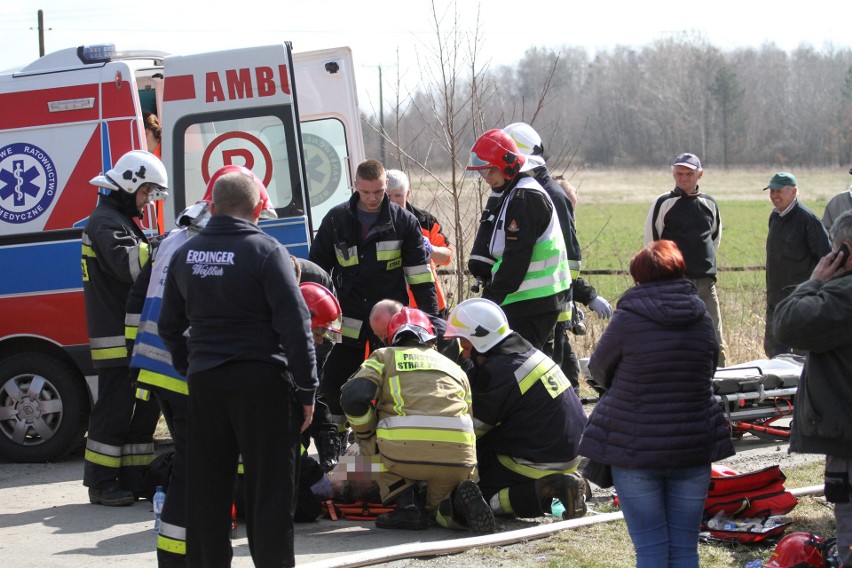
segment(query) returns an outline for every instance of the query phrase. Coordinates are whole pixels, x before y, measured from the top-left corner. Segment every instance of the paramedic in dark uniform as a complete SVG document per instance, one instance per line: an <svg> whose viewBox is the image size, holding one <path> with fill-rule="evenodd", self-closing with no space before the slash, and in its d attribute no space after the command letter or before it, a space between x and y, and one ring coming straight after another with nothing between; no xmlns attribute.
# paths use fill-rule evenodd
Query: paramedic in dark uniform
<svg viewBox="0 0 852 568"><path fill-rule="evenodd" d="M333 418L345 437L346 418L340 406L340 387L359 367L371 350L381 345L370 329L368 320L372 308L380 299L394 299L407 306L409 286L420 310L432 316L438 316L435 282L419 224L415 216L389 200L386 194L387 181L385 170L381 163L371 159L361 163L356 170L355 191L349 201L332 208L323 219L308 257L331 275L343 313L342 341L334 346L323 368L322 391Z"/></svg>
<svg viewBox="0 0 852 568"><path fill-rule="evenodd" d="M91 356L98 375L98 398L91 412L85 454L84 483L89 489L89 502L110 506L132 505L138 494L144 493L144 469L154 458L153 434L160 412L157 402L137 400L129 372L129 358L125 335L127 329L135 332L137 321L126 321L125 308L131 288L149 258L149 245L147 237L135 222L154 194L164 195L168 185L167 174L162 162L152 154L138 149L124 154L111 169L92 179L90 183L106 190L88 220L82 236L82 257L83 285Z"/></svg>
<svg viewBox="0 0 852 568"><path fill-rule="evenodd" d="M187 556L188 566L229 567L233 555L229 536L234 483L240 454L244 463L248 542L256 566L294 566L293 520L300 433L310 425L317 383L314 346L308 311L297 284L287 248L255 226L263 207L257 178L238 172L222 175L213 186L212 218L201 232L176 251L169 265L158 332L172 356L175 369L189 378L189 421L187 451L187 501Z"/></svg>

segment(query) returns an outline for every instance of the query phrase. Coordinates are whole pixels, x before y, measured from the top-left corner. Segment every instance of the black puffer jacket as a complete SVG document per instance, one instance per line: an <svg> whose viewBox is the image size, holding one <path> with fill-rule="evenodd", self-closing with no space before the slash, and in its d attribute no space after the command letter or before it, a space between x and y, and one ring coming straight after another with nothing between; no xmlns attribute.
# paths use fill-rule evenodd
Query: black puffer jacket
<svg viewBox="0 0 852 568"><path fill-rule="evenodd" d="M591 415L580 442L580 454L602 463L632 468L655 467L686 467L707 464L732 455L734 451L725 417L712 395L712 380L718 357L714 326L692 283L684 279L639 284L626 292L618 303L618 308L590 360L589 367L594 379L608 390Z"/></svg>

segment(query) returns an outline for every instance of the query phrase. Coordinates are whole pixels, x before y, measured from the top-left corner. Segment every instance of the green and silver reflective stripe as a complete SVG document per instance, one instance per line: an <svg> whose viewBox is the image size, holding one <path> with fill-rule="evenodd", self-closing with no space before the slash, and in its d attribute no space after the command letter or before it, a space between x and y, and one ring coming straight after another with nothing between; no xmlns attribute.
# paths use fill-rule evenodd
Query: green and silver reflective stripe
<svg viewBox="0 0 852 568"><path fill-rule="evenodd" d="M140 343L135 346L135 353L140 356L144 356L151 359L172 365L172 361L171 354L165 349L159 348L147 343Z"/></svg>
<svg viewBox="0 0 852 568"><path fill-rule="evenodd" d="M150 255L150 249L148 244L144 242L139 242L137 246L133 248L129 251L128 258L129 263L128 268L132 279L135 281L148 260Z"/></svg>
<svg viewBox="0 0 852 568"><path fill-rule="evenodd" d="M468 258L470 260L474 260L482 262L492 267L495 263L495 259L487 256L485 256L470 254Z"/></svg>
<svg viewBox="0 0 852 568"><path fill-rule="evenodd" d="M439 430L430 430L399 428L391 429L377 428L376 434L377 438L390 441L414 441L431 442L435 443L440 442L470 445L474 445L476 439L474 433L470 432Z"/></svg>
<svg viewBox="0 0 852 568"><path fill-rule="evenodd" d="M359 338L363 322L362 320L343 316L341 323L341 334L345 337L356 340Z"/></svg>
<svg viewBox="0 0 852 568"><path fill-rule="evenodd" d="M580 463L581 459L578 457L569 462L536 464L523 460L518 460L506 455L498 454L498 462L507 469L527 478L538 479L555 474L569 474L575 472Z"/></svg>
<svg viewBox="0 0 852 568"><path fill-rule="evenodd" d="M378 261L390 261L396 259L401 258L402 253L401 249L402 245L402 240L392 240L388 241L381 241L376 243L376 256Z"/></svg>
<svg viewBox="0 0 852 568"><path fill-rule="evenodd" d="M338 244L334 244L336 258L338 263L341 267L350 267L359 264L358 247L356 246L345 248Z"/></svg>
<svg viewBox="0 0 852 568"><path fill-rule="evenodd" d="M578 260L573 260L569 259L568 262L572 282L580 277L581 270L581 266L582 262Z"/></svg>
<svg viewBox="0 0 852 568"><path fill-rule="evenodd" d="M393 429L402 428L433 429L438 430L452 430L468 432L473 432L474 428L474 420L467 414L458 416L434 416L418 415L390 416L382 419L378 425L381 428Z"/></svg>
<svg viewBox="0 0 852 568"><path fill-rule="evenodd" d="M532 258L522 282L517 291L508 294L502 304L509 304L514 302L550 296L568 289L571 283L564 243L560 246L562 239L559 235L553 238L537 242L534 246ZM502 264L501 256L492 271L496 273Z"/></svg>
<svg viewBox="0 0 852 568"><path fill-rule="evenodd" d="M137 382L158 387L181 394L188 395L188 382L186 381L145 369L140 369L137 380Z"/></svg>
<svg viewBox="0 0 852 568"><path fill-rule="evenodd" d="M503 488L498 493L498 497L501 510L501 513L505 515L514 515L514 510L511 505L511 502L509 496L509 488Z"/></svg>
<svg viewBox="0 0 852 568"><path fill-rule="evenodd" d="M571 321L573 318L573 306L572 302L566 302L562 309L560 311L557 320L558 322L562 322Z"/></svg>
<svg viewBox="0 0 852 568"><path fill-rule="evenodd" d="M131 313L127 312L125 316L125 339L127 340L134 341L138 333L138 329L141 317L141 314L137 313Z"/></svg>
<svg viewBox="0 0 852 568"><path fill-rule="evenodd" d="M112 468L120 468L121 464L121 460L122 448L119 446L115 446L98 442L88 438L86 444L85 457L85 461L99 465Z"/></svg>
<svg viewBox="0 0 852 568"><path fill-rule="evenodd" d="M402 388L399 375L389 377L387 380L388 392L394 402L393 407L393 411L400 416L405 416L404 407L404 398L402 392Z"/></svg>
<svg viewBox="0 0 852 568"><path fill-rule="evenodd" d="M493 428L493 426L482 421L477 419L474 416L473 420L474 428L476 436L479 437L483 436Z"/></svg>
<svg viewBox="0 0 852 568"><path fill-rule="evenodd" d="M371 369L379 375L383 375L385 366L382 362L372 358L366 360L362 363L362 367Z"/></svg>
<svg viewBox="0 0 852 568"><path fill-rule="evenodd" d="M541 381L549 393L554 398L566 390L571 384L557 365L542 352L536 350L514 373L517 382L522 395L526 393L537 381Z"/></svg>
<svg viewBox="0 0 852 568"><path fill-rule="evenodd" d="M158 550L162 550L173 554L186 555L186 528L161 521L157 541L157 546Z"/></svg>
<svg viewBox="0 0 852 568"><path fill-rule="evenodd" d="M405 276L409 285L413 285L431 282L434 282L434 276L428 264L422 265L410 266L404 267Z"/></svg>
<svg viewBox="0 0 852 568"><path fill-rule="evenodd" d="M102 361L114 359L122 359L127 357L127 351L126 340L124 336L112 336L106 337L90 338L90 346L92 359L95 361Z"/></svg>
<svg viewBox="0 0 852 568"><path fill-rule="evenodd" d="M348 414L346 415L348 419L351 426L362 426L371 422L374 418L374 414L373 407L369 405L368 411L364 415L360 416L353 416Z"/></svg>
<svg viewBox="0 0 852 568"><path fill-rule="evenodd" d="M148 466L154 459L154 443L142 443L140 444L126 444L122 446L121 467L133 466Z"/></svg>

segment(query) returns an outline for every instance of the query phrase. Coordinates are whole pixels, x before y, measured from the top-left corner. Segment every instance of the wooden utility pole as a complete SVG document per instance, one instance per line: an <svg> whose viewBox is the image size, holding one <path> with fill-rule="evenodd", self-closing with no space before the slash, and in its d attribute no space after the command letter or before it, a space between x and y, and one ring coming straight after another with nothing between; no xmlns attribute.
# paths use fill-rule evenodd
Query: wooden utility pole
<svg viewBox="0 0 852 568"><path fill-rule="evenodd" d="M39 50L39 57L43 57L45 55L44 28L44 17L43 10L39 9L37 13L38 21Z"/></svg>

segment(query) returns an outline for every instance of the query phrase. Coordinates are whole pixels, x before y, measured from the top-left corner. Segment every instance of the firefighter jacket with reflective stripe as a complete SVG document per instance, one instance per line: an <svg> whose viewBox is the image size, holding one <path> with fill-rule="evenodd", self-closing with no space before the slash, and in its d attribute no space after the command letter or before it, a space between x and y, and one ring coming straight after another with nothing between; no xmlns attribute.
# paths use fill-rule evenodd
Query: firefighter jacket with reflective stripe
<svg viewBox="0 0 852 568"><path fill-rule="evenodd" d="M90 216L82 235L82 270L88 332L93 363L96 368L128 365L128 355L125 340L125 309L130 289L148 259L149 247L146 236L130 216L123 212L117 202L107 196L102 198Z"/></svg>
<svg viewBox="0 0 852 568"><path fill-rule="evenodd" d="M555 214L552 202L541 186L532 177L521 177L515 186L505 192L496 221L489 249L496 262L492 270L492 278L484 296L504 306L517 302L553 297L557 305L570 285L571 279L565 243L558 218Z"/></svg>
<svg viewBox="0 0 852 568"><path fill-rule="evenodd" d="M161 242L157 249L144 293L144 304L140 315L138 331L133 349L130 367L139 371L137 380L139 384L156 386L182 394L188 394L187 379L173 368L171 355L160 338L158 328L158 321L162 304L162 299L169 262L177 249L188 240L189 229L183 228L174 230ZM143 284L144 272L134 287L134 291Z"/></svg>
<svg viewBox="0 0 852 568"><path fill-rule="evenodd" d="M405 208L417 218L422 233L429 241L431 245L439 247L451 248L450 242L443 233L441 224L434 215L407 202ZM444 293L437 272L437 265L435 261L430 258L430 269L435 280L438 310L443 313L446 307L446 302ZM409 288L409 305L412 307L417 307L416 300ZM453 261L450 257L442 266L448 265Z"/></svg>
<svg viewBox="0 0 852 568"><path fill-rule="evenodd" d="M343 315L342 343L363 347L370 331L368 321L371 309L379 300L390 298L407 305L409 285L420 309L431 315L438 315L435 284L419 225L415 217L384 197L378 218L365 237L361 238L361 224L356 211L359 195L356 191L349 201L332 208L322 221L308 257L332 276Z"/></svg>
<svg viewBox="0 0 852 568"><path fill-rule="evenodd" d="M586 422L586 415L581 403L559 366L513 331L506 339L484 354L486 361L476 365L470 374L472 393L474 422L479 443L490 445L497 454L512 457L516 462L545 469L564 469L577 457L579 440Z"/></svg>
<svg viewBox="0 0 852 568"><path fill-rule="evenodd" d="M471 467L476 465L475 435L470 410L470 387L467 377L460 367L430 347L413 344L375 350L341 389L341 403L351 426L360 440L367 440L375 436L379 454L392 461L400 463L460 466Z"/></svg>

